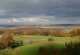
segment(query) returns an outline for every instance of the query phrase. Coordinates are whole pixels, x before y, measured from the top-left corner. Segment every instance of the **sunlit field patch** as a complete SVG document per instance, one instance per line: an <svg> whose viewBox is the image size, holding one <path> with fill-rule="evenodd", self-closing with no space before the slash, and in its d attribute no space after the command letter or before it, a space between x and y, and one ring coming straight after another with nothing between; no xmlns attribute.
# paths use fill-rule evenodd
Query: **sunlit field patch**
<svg viewBox="0 0 80 55"><path fill-rule="evenodd" d="M67 43L71 41L75 42L79 42L79 37L59 37L51 36L47 36L35 35L18 35L14 37L16 40L23 40L24 42L28 40L32 40L34 44L35 41L37 43L38 42L42 43L40 42L44 43L42 42L47 42L48 40L48 38L52 38L54 40L52 42L56 43L60 44L58 43L63 43L67 42Z"/></svg>

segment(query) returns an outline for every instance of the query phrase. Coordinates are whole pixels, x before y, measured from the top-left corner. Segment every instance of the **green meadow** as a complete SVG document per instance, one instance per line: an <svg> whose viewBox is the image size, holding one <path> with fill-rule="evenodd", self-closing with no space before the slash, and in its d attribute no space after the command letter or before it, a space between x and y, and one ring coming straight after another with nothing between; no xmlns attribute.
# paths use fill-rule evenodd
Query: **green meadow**
<svg viewBox="0 0 80 55"><path fill-rule="evenodd" d="M44 47L48 49L49 47L50 49L50 45L51 46L55 48L61 49L65 48L65 44L64 46L65 42L69 43L71 41L75 42L79 42L79 38L77 37L62 37L48 36L34 35L15 35L14 38L16 40L22 40L24 45L16 48L11 49L13 48L9 48L2 50L0 50L0 55L38 55L39 49L40 47ZM53 41L48 41L48 38L52 38ZM28 43L29 41L30 39L32 42L33 43Z"/></svg>

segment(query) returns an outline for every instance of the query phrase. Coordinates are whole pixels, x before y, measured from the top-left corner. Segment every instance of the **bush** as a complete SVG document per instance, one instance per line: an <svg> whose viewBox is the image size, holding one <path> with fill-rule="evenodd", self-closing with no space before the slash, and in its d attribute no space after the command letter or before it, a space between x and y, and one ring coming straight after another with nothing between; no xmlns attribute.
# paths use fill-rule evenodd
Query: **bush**
<svg viewBox="0 0 80 55"><path fill-rule="evenodd" d="M5 32L0 39L0 48L3 48L1 49L6 48L13 42L13 36L11 32Z"/></svg>
<svg viewBox="0 0 80 55"><path fill-rule="evenodd" d="M48 38L48 41L53 41L53 39L52 38Z"/></svg>
<svg viewBox="0 0 80 55"><path fill-rule="evenodd" d="M11 48L15 48L21 46L23 46L23 41L15 41L9 45Z"/></svg>

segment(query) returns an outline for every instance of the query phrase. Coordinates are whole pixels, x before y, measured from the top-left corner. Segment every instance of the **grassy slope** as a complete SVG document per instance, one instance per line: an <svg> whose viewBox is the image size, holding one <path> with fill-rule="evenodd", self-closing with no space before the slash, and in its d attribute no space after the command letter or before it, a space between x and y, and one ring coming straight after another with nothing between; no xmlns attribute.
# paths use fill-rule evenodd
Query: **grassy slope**
<svg viewBox="0 0 80 55"><path fill-rule="evenodd" d="M40 45L37 44L34 44L34 43L32 45L27 45L25 44L25 46L22 46L22 47L16 48L15 50L12 49L13 50L9 49L9 50L11 50L11 51L9 51L11 53L12 52L13 54L10 54L10 55L20 55L21 54L21 55L36 55L39 49ZM17 35L17 36L15 36L15 38L16 40L28 40L28 39L31 39L37 42L38 43L46 45L44 43L46 43L47 42L48 36L40 36L40 35L34 35L32 36L32 35ZM53 41L54 43L59 43L54 45L55 48L64 48L64 45L63 44L64 44L64 42L68 42L71 41L71 40L75 42L75 41L78 41L78 38L71 38L71 37L53 37L54 41ZM40 41L40 42L39 42ZM60 43L60 44L59 44Z"/></svg>
<svg viewBox="0 0 80 55"><path fill-rule="evenodd" d="M22 47L19 48L20 50L21 55L37 55L40 45L37 44L37 45L36 44L28 45L26 46L26 45ZM64 44L66 42L74 41L75 42L75 41L78 41L78 38L71 38L71 37L53 37L55 43L59 43L54 45L55 48L64 48ZM30 35L30 36L28 35L27 36L24 35L24 36L19 36L19 37L17 36L18 38L20 38L20 41L22 39L22 40L28 40L28 39L32 38L33 40L36 40L36 41L41 41L39 42L40 44L44 44L46 40L47 42L48 36L39 36L39 35L33 35L33 36ZM44 41L43 40L44 40ZM44 42L44 43L43 42ZM60 44L59 44L60 43Z"/></svg>

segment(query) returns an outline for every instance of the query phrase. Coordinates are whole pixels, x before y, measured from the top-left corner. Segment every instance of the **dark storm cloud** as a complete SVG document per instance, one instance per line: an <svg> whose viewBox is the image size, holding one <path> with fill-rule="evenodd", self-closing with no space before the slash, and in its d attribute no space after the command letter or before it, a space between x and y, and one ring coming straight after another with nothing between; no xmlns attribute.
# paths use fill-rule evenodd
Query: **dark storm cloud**
<svg viewBox="0 0 80 55"><path fill-rule="evenodd" d="M80 16L79 18L80 14L80 0L0 0L0 18L5 18L18 17L33 16L47 16L45 17L50 16L54 16L52 17L48 17L47 21L48 20L47 24L48 22L50 23L57 24L61 24L59 23L64 24L69 24L67 23L76 24L74 23L79 24L80 24L79 20L80 22ZM62 16L63 16L65 17L60 17ZM40 19L43 20L43 19L44 18ZM57 17L58 15L59 17ZM39 21L38 19L37 21ZM42 22L41 20L40 22ZM68 16L70 17L67 17Z"/></svg>
<svg viewBox="0 0 80 55"><path fill-rule="evenodd" d="M80 0L0 0L0 10L4 10L7 11L2 13L5 13L1 16L1 13L0 16L2 17L6 16L4 17L9 17L10 15L10 17L14 16L18 17L17 16L19 17L20 15L20 17L25 16L43 16L41 15L46 16L80 16L80 5L79 7L80 3Z"/></svg>

